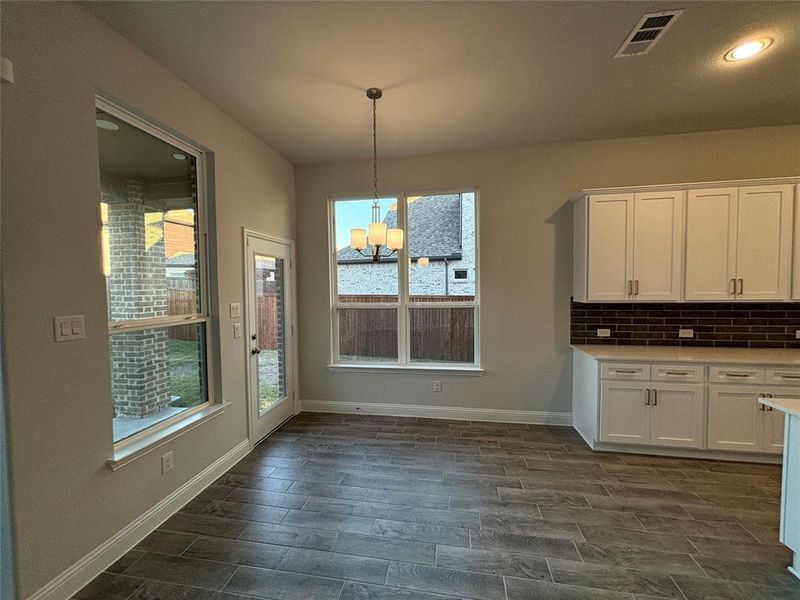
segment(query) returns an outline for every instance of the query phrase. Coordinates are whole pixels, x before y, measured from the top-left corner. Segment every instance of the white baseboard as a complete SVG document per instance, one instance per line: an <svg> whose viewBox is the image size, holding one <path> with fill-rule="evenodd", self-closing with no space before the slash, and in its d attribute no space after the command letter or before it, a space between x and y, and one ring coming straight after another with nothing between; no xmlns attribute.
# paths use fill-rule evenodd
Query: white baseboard
<svg viewBox="0 0 800 600"><path fill-rule="evenodd" d="M380 415L404 417L418 417L442 419L484 421L490 422L535 424L565 426L572 426L572 412L561 412L476 408L403 404L366 403L314 400L304 399L302 403L302 410L309 412L321 412Z"/></svg>
<svg viewBox="0 0 800 600"><path fill-rule="evenodd" d="M71 597L88 583L131 549L183 506L250 452L250 441L245 439L220 458L172 493L52 580L26 600L65 600Z"/></svg>
<svg viewBox="0 0 800 600"><path fill-rule="evenodd" d="M782 455L725 451L706 449L673 448L641 445L633 445L590 442L582 435L592 450L599 452L609 452L681 458L688 458L712 460L769 464L782 464Z"/></svg>

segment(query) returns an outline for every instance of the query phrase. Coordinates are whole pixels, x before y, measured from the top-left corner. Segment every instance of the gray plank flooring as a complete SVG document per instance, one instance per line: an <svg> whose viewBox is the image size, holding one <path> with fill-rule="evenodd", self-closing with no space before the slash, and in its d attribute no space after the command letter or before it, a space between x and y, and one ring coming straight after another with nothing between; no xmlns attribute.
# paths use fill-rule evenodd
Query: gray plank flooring
<svg viewBox="0 0 800 600"><path fill-rule="evenodd" d="M376 416L303 413L287 423L75 596L75 600L536 600L780 600L800 598L800 583L787 572L791 553L777 541L780 466L591 452L572 428Z"/></svg>

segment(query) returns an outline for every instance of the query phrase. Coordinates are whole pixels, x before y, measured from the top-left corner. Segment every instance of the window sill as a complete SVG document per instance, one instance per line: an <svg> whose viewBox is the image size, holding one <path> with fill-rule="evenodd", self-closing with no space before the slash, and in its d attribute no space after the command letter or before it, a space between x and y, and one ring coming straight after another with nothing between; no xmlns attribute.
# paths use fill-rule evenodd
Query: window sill
<svg viewBox="0 0 800 600"><path fill-rule="evenodd" d="M452 365L438 365L434 366L418 365L395 365L381 364L377 365L365 363L349 364L340 364L328 364L328 370L334 372L375 373L387 373L410 374L420 375L421 374L444 375L469 376L483 376L485 371L481 368L473 365L468 366Z"/></svg>
<svg viewBox="0 0 800 600"><path fill-rule="evenodd" d="M144 436L114 452L114 457L105 462L110 470L116 471L136 460L146 454L223 413L231 402L215 403L204 409L196 412L168 426Z"/></svg>

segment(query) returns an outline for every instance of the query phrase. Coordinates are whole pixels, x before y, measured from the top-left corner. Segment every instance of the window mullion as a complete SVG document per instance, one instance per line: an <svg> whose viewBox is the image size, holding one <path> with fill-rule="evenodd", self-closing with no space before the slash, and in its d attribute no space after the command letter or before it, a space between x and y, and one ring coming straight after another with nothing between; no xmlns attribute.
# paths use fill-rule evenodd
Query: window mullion
<svg viewBox="0 0 800 600"><path fill-rule="evenodd" d="M408 305L409 301L409 274L408 245L409 241L407 211L407 193L401 193L398 198L398 222L404 232L405 242L398 254L398 276L399 284L398 288L400 304L398 318L398 356L401 364L410 364L410 329Z"/></svg>

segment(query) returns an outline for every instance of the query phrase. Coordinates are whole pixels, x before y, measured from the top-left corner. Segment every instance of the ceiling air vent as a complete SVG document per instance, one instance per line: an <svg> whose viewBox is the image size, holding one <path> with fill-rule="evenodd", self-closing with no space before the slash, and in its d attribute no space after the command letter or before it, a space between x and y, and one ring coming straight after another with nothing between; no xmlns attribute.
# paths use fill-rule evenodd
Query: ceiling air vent
<svg viewBox="0 0 800 600"><path fill-rule="evenodd" d="M615 55L615 57L623 57L647 54L677 19L683 11L676 10L648 14L644 15L627 37Z"/></svg>

